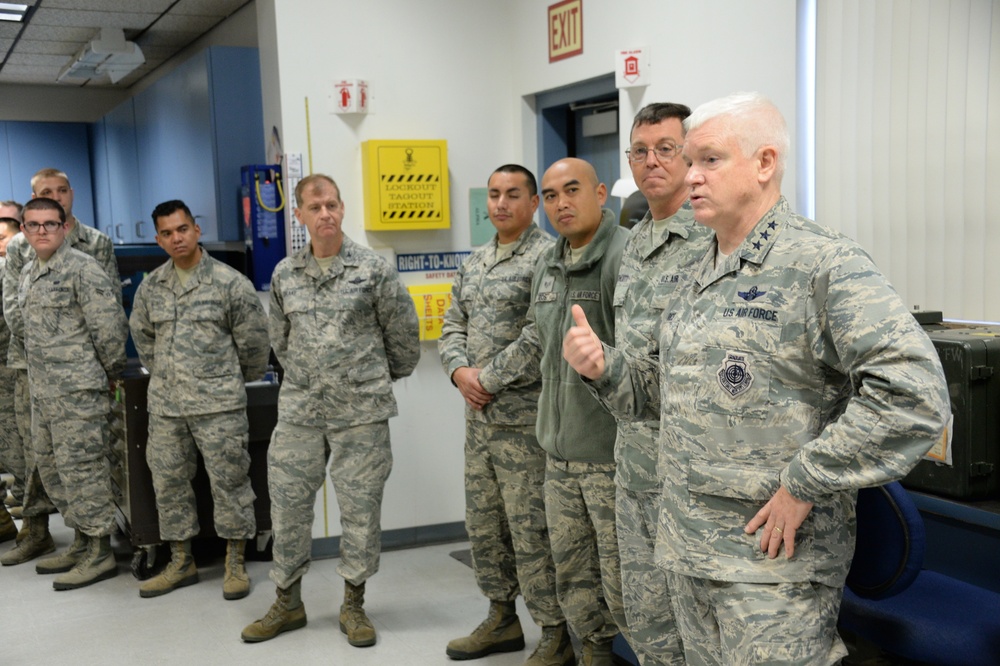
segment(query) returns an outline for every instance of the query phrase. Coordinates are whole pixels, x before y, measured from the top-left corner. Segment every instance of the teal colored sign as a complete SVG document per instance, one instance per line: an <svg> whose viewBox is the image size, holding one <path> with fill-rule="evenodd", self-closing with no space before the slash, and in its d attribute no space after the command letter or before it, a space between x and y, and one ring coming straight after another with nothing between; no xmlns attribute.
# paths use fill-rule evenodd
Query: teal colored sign
<svg viewBox="0 0 1000 666"><path fill-rule="evenodd" d="M469 196L470 241L472 246L479 246L490 242L495 234L495 229L489 219L487 205L488 188L470 188Z"/></svg>

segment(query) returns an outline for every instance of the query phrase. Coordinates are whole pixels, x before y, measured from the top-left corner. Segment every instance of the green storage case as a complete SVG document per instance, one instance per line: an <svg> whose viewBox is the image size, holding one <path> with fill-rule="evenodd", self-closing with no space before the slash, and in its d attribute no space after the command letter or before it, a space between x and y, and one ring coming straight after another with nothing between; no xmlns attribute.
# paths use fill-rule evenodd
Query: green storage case
<svg viewBox="0 0 1000 666"><path fill-rule="evenodd" d="M959 326L945 323L924 326L940 357L948 385L954 422L952 435L950 463L923 459L903 481L904 486L911 489L961 500L981 500L1000 496L1000 326Z"/></svg>

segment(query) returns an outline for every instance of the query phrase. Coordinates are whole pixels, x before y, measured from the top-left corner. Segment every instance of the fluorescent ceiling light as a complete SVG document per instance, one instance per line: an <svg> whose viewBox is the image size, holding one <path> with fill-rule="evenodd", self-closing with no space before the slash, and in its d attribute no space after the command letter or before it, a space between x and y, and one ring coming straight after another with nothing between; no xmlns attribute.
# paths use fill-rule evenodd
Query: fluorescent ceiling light
<svg viewBox="0 0 1000 666"><path fill-rule="evenodd" d="M83 80L105 76L109 77L112 83L117 83L137 68L144 64L145 60L140 48L133 42L125 40L123 29L102 28L98 37L93 39L78 51L61 70L57 77L58 83L67 79Z"/></svg>
<svg viewBox="0 0 1000 666"><path fill-rule="evenodd" d="M26 4L12 3L4 3L0 2L0 20L6 21L19 22L23 21L26 12L28 7Z"/></svg>

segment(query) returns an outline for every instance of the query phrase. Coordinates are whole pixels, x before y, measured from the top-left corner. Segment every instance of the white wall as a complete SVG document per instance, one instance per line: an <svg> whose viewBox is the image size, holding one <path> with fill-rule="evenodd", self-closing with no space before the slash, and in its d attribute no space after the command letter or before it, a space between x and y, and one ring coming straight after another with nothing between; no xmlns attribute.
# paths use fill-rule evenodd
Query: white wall
<svg viewBox="0 0 1000 666"><path fill-rule="evenodd" d="M372 0L364 3L342 0L314 3L307 12L292 0L257 0L266 127L279 126L285 152L303 152L307 172L310 135L313 171L328 173L339 182L347 210L345 232L357 241L402 252L467 249L469 245L467 198L469 187L482 187L494 167L509 161L537 164L533 94L613 72L615 49L650 46L655 82L645 90L622 91L620 119L625 144L634 111L652 101L682 101L692 106L732 91L754 89L771 96L795 128L796 100L795 0L715 0L710 8L694 0L584 0L584 54L551 64L547 60L546 0L491 2L484 0ZM426 343L415 375L395 385L401 416L391 420L395 466L387 487L383 516L384 529L463 521L462 454L464 426L461 399L441 369L434 344ZM449 148L452 229L438 231L365 233L362 220L363 203L360 142L371 139L447 139ZM333 82L342 78L366 78L372 86L373 113L365 117L329 114L327 100ZM315 537L340 534L334 493L319 494ZM790 164L785 189L794 203L794 164ZM310 109L307 135L306 98Z"/></svg>
<svg viewBox="0 0 1000 666"><path fill-rule="evenodd" d="M548 2L541 0L517 0L511 18L516 22L517 46L513 53L516 72L514 94L523 97L615 71L615 51L639 47L649 48L653 82L646 88L621 89L619 97L619 119L623 148L627 144L633 116L642 106L654 102L680 102L693 108L704 102L737 91L756 90L770 97L785 115L795 144L796 110L796 0L714 0L702 3L696 0L584 0L584 53L549 65L548 60L546 22ZM536 150L533 113L518 116L517 134L525 138L525 151L532 155ZM790 156L783 188L794 209L796 187L794 154ZM621 171L626 176L631 172L622 154Z"/></svg>
<svg viewBox="0 0 1000 666"><path fill-rule="evenodd" d="M307 172L310 147L313 172L327 173L338 181L346 208L345 231L353 239L377 248L391 247L398 252L450 250L469 247L467 192L470 187L483 187L493 166L521 158L513 132L513 72L502 54L509 51L511 23L502 3L443 0L316 3L309 12L297 11L298 4L290 0L258 0L266 128L278 125L285 153L302 153ZM385 530L463 521L464 515L462 460L464 425L461 398L441 368L434 343L424 343L421 362L413 376L395 384L401 415L391 420L395 464L386 489L382 525ZM364 232L360 142L371 139L447 139L449 151L452 227L446 230L414 232ZM334 82L347 77L369 80L373 112L365 117L330 114L328 100ZM316 537L340 535L339 518L331 489L317 499ZM280 85L266 74L276 72ZM305 123L308 98L309 127Z"/></svg>

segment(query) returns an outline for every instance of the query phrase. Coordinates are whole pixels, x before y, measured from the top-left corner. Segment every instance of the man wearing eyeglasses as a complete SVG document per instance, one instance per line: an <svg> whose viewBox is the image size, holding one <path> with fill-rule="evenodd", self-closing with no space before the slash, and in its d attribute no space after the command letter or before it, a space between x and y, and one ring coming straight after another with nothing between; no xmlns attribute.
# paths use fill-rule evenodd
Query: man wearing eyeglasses
<svg viewBox="0 0 1000 666"><path fill-rule="evenodd" d="M32 443L37 473L66 522L77 531L77 540L82 543L74 566L54 579L54 590L77 589L117 575L117 569L109 538L115 526L115 508L108 469L109 429L108 381L124 369L127 326L118 288L93 258L68 246L65 213L57 201L42 197L30 201L24 208L22 230L35 255L22 270L17 293L18 310L4 313L13 334L23 340L28 365L32 414Z"/></svg>
<svg viewBox="0 0 1000 666"><path fill-rule="evenodd" d="M640 110L634 119L627 154L635 183L646 199L650 210L633 229L624 249L615 294L615 347L634 356L657 357L659 348L658 330L664 302L670 293L690 284L691 263L705 254L710 244L711 231L695 222L684 181L688 168L680 154L684 138L683 121L691 112L685 104L653 103ZM616 514L621 563L623 600L632 646L643 665L684 665L683 649L673 616L664 574L655 564L653 555L662 483L657 474L659 420L644 421L618 420L616 444Z"/></svg>
<svg viewBox="0 0 1000 666"><path fill-rule="evenodd" d="M56 550L48 526L49 514L56 511L35 468L30 438L31 428L31 413L26 361L22 340L16 334L11 337L7 360L8 367L18 370L15 382L15 409L19 430L24 438L24 460L25 470L22 529L15 547L0 557L0 564L7 566L24 563ZM74 194L67 175L58 169L46 168L37 172L31 179L32 197L49 197L60 205L65 214L65 241L67 245L94 258L115 286L114 295L121 302L120 278L111 240L107 235L80 222L72 213ZM18 234L8 243L6 264L3 274L4 311L16 314L18 308L17 289L22 269L36 254L23 234ZM83 552L83 542L78 537L66 550L52 557L41 560L36 564L36 571L41 574L61 573L70 570Z"/></svg>

